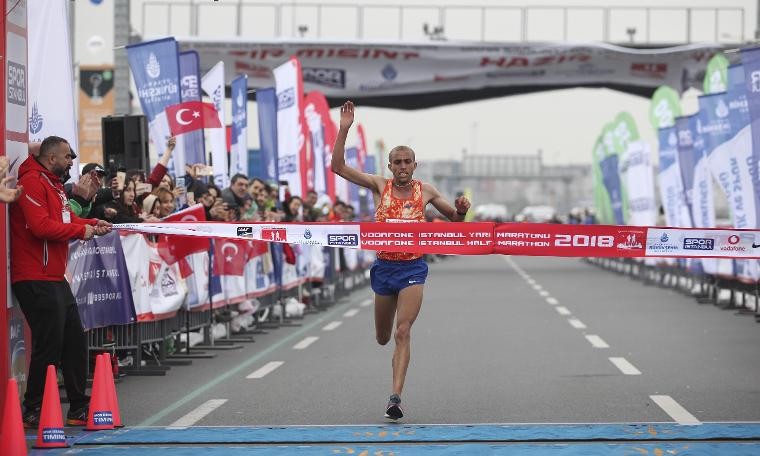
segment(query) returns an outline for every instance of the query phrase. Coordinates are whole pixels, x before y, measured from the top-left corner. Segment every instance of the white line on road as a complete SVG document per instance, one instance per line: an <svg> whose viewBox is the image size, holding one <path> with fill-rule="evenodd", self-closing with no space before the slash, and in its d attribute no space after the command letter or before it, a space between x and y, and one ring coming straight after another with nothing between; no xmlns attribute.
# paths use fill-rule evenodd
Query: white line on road
<svg viewBox="0 0 760 456"><path fill-rule="evenodd" d="M661 408L675 421L679 424L684 425L699 425L701 422L673 399L669 396L665 395L651 395L650 398Z"/></svg>
<svg viewBox="0 0 760 456"><path fill-rule="evenodd" d="M594 348L609 348L609 346L602 338L597 335L586 335L585 337L591 344Z"/></svg>
<svg viewBox="0 0 760 456"><path fill-rule="evenodd" d="M272 372L279 367L285 363L281 361L273 361L266 364L252 373L245 378L250 379L258 379L262 378Z"/></svg>
<svg viewBox="0 0 760 456"><path fill-rule="evenodd" d="M551 294L548 291L544 290L543 290L539 292L540 296L545 297L547 297Z"/></svg>
<svg viewBox="0 0 760 456"><path fill-rule="evenodd" d="M533 286L534 290L539 291L543 290L542 289L542 286L539 284L533 284Z"/></svg>
<svg viewBox="0 0 760 456"><path fill-rule="evenodd" d="M623 357L610 357L609 359L623 374L628 375L641 375L641 372L639 370Z"/></svg>
<svg viewBox="0 0 760 456"><path fill-rule="evenodd" d="M349 318L354 316L360 311L357 309L351 309L349 310L343 314L344 317L348 317Z"/></svg>
<svg viewBox="0 0 760 456"><path fill-rule="evenodd" d="M572 326L576 329L586 329L586 325L583 322L576 318L572 318L568 319L569 324Z"/></svg>
<svg viewBox="0 0 760 456"><path fill-rule="evenodd" d="M570 310L563 306L560 306L555 308L557 312L561 315L569 315L571 314Z"/></svg>
<svg viewBox="0 0 760 456"><path fill-rule="evenodd" d="M317 340L320 338L315 336L311 336L305 338L295 345L294 344L293 349L300 350L307 348L309 346Z"/></svg>
<svg viewBox="0 0 760 456"><path fill-rule="evenodd" d="M327 331L331 331L335 329L341 325L342 323L342 321L333 321L331 322L322 328L322 330Z"/></svg>
<svg viewBox="0 0 760 456"><path fill-rule="evenodd" d="M547 297L546 300L548 304L553 305L558 305L559 303L559 301L555 298L551 297Z"/></svg>
<svg viewBox="0 0 760 456"><path fill-rule="evenodd" d="M212 399L207 401L189 413L185 415L173 423L169 425L169 428L185 428L191 426L202 419L207 415L228 401L227 399Z"/></svg>
<svg viewBox="0 0 760 456"><path fill-rule="evenodd" d="M364 301L360 304L360 307L367 307L373 304L373 300L372 299L368 299Z"/></svg>

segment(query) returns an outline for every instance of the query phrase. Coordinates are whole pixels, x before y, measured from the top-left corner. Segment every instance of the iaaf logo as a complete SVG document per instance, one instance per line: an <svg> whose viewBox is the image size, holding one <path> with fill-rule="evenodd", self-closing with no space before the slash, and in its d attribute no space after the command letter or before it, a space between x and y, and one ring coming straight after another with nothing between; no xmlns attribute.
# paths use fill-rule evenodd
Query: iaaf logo
<svg viewBox="0 0 760 456"><path fill-rule="evenodd" d="M262 240L267 240L277 242L285 242L287 239L287 233L286 229L282 228L269 228L261 230L261 234Z"/></svg>
<svg viewBox="0 0 760 456"><path fill-rule="evenodd" d="M253 227L251 226L238 226L237 229L237 236L240 237L253 237Z"/></svg>
<svg viewBox="0 0 760 456"><path fill-rule="evenodd" d="M340 246L355 247L359 245L359 240L358 235L354 234L327 234L327 246Z"/></svg>

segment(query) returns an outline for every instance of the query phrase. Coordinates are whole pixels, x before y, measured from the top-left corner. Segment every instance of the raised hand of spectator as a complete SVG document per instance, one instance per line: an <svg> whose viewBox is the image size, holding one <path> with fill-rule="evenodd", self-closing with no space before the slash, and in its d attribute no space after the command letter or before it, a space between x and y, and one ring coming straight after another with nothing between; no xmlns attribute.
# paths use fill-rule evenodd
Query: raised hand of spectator
<svg viewBox="0 0 760 456"><path fill-rule="evenodd" d="M9 188L9 185L16 179L12 176L2 177L6 171L4 169L0 175L2 178L0 182L0 201L7 203L12 203L19 199L19 198L23 192L23 186L18 186L15 188Z"/></svg>
<svg viewBox="0 0 760 456"><path fill-rule="evenodd" d="M183 186L176 186L172 191L172 192L175 196L175 198L178 198L186 193L186 188Z"/></svg>
<svg viewBox="0 0 760 456"><path fill-rule="evenodd" d="M82 176L77 183L74 184L72 188L72 193L82 198L87 201L90 201L95 195L100 187L100 183L98 179L94 177L89 173Z"/></svg>
<svg viewBox="0 0 760 456"><path fill-rule="evenodd" d="M111 180L109 185L114 199L118 199L120 194L118 178L114 177Z"/></svg>
<svg viewBox="0 0 760 456"><path fill-rule="evenodd" d="M108 219L112 219L117 215L117 211L115 208L111 207L105 207L104 210L104 217Z"/></svg>

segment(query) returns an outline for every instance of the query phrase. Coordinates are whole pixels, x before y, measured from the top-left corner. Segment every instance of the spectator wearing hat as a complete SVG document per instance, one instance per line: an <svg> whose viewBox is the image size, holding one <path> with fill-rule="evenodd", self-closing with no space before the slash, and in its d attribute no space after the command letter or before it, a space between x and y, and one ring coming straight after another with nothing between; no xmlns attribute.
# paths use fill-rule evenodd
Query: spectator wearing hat
<svg viewBox="0 0 760 456"><path fill-rule="evenodd" d="M159 218L159 214L160 210L158 196L154 194L149 194L142 200L142 205L143 215L155 217L157 219Z"/></svg>

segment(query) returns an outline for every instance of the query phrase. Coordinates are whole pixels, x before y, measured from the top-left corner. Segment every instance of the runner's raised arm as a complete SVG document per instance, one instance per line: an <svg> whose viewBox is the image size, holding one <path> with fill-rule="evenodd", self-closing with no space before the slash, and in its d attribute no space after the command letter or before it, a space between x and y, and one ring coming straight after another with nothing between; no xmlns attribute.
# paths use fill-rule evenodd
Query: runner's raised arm
<svg viewBox="0 0 760 456"><path fill-rule="evenodd" d="M379 193L384 185L384 179L380 176L364 173L345 164L345 145L347 136L354 119L354 106L351 101L347 101L341 108L340 126L334 146L332 155L331 166L333 172L351 182L371 190L375 193Z"/></svg>

